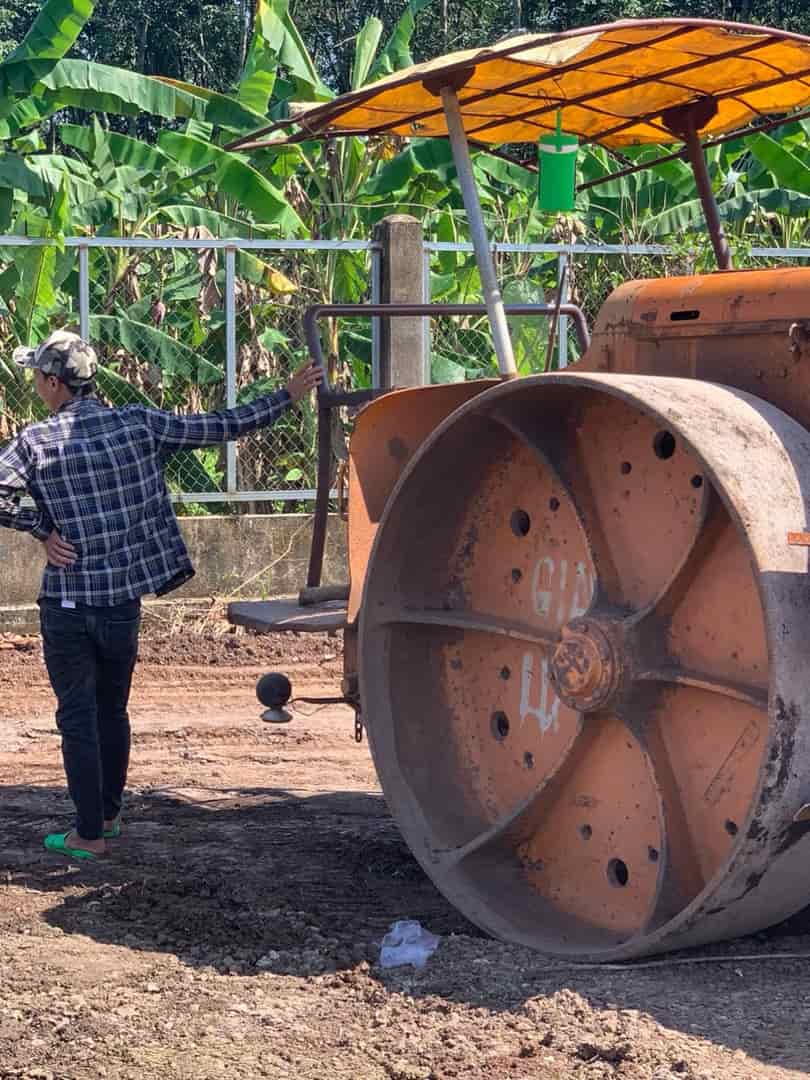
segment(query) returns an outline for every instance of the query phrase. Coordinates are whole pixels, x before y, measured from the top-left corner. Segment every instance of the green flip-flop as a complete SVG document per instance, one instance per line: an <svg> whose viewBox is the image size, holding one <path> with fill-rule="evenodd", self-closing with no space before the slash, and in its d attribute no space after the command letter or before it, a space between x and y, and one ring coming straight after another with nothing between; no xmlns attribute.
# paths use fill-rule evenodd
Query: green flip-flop
<svg viewBox="0 0 810 1080"><path fill-rule="evenodd" d="M116 820L111 829L105 830L103 832L103 837L105 840L110 839L116 839L120 837L121 833L121 825L120 820Z"/></svg>
<svg viewBox="0 0 810 1080"><path fill-rule="evenodd" d="M76 859L93 860L99 858L95 853L85 849L79 848L69 847L66 842L70 832L64 834L60 833L46 835L44 842L44 846L47 850L65 855Z"/></svg>

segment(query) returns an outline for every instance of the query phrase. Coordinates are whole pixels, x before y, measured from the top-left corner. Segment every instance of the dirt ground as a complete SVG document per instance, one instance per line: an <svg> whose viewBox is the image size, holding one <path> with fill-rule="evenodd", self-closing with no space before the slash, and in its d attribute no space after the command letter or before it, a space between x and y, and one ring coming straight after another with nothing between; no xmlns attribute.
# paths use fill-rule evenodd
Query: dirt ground
<svg viewBox="0 0 810 1080"><path fill-rule="evenodd" d="M72 864L41 849L42 835L71 824L57 737L37 639L0 637L0 1077L48 1080L294 1077L298 1080L518 1080L522 1078L696 1080L800 1077L810 1074L809 961L774 954L810 952L807 916L766 934L691 955L688 963L657 963L620 969L578 968L485 938L444 901L409 854L387 812L365 744L354 744L351 712L340 706L303 706L284 728L261 723L254 689L256 677L270 668L289 672L297 694L335 693L340 677L340 640L321 636L274 638L229 633L211 621L199 634L152 627L143 644L133 700L133 761L123 836L97 864ZM425 968L380 969L378 944L392 920L416 918L443 940Z"/></svg>

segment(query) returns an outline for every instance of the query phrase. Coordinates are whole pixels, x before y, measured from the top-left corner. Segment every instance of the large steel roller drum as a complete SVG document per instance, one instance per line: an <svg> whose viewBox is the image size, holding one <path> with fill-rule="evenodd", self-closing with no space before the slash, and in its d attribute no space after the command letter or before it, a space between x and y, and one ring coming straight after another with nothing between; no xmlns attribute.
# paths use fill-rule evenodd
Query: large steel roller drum
<svg viewBox="0 0 810 1080"><path fill-rule="evenodd" d="M718 385L686 379L572 373L535 377L497 385L455 411L419 449L389 500L369 562L360 623L360 688L372 751L388 804L414 854L442 892L472 921L496 936L562 956L615 960L730 937L773 924L810 903L810 836L798 810L810 800L810 591L807 548L789 545L788 533L809 526L810 437L796 422L756 397Z"/></svg>

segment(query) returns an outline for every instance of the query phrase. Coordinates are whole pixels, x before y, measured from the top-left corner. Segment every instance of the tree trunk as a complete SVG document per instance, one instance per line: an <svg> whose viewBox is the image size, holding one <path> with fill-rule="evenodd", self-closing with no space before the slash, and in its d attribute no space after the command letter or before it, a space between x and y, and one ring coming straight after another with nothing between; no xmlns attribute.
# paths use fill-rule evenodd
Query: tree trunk
<svg viewBox="0 0 810 1080"><path fill-rule="evenodd" d="M138 36L136 49L135 66L135 71L141 74L145 74L145 68L148 40L149 20L144 11L140 12L141 17L138 21ZM137 135L137 116L130 116L128 123L128 132L133 137Z"/></svg>
<svg viewBox="0 0 810 1080"><path fill-rule="evenodd" d="M253 0L240 0L241 14L241 24L239 58L239 71L240 75L244 68L247 56L247 51L250 38L253 20Z"/></svg>

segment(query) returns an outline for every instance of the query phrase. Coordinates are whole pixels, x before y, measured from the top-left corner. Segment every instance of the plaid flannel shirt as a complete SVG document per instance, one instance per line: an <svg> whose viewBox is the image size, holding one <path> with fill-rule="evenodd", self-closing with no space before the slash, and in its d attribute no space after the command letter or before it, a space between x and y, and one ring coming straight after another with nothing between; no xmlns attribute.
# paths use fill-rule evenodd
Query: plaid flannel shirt
<svg viewBox="0 0 810 1080"><path fill-rule="evenodd" d="M164 461L174 452L220 444L274 423L292 402L284 389L247 405L215 413L181 416L139 405L110 409L93 397L75 398L47 420L30 425L0 452L0 525L29 533L44 541L54 529L78 551L77 561L67 569L46 565L40 597L108 607L151 593L162 595L193 577L194 571L174 513L163 475ZM35 509L21 507L20 498L26 492L33 498Z"/></svg>

